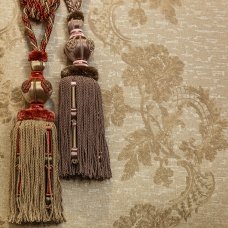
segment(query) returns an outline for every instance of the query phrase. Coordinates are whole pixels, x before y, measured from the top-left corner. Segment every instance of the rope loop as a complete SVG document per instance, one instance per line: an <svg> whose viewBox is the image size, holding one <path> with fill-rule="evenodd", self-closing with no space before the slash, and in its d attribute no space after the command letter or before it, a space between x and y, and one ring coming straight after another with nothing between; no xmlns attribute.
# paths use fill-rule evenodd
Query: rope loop
<svg viewBox="0 0 228 228"><path fill-rule="evenodd" d="M25 26L26 33L29 39L32 49L38 51L45 52L46 47L50 37L52 30L55 17L55 12L59 6L60 4L60 0L20 0L20 2L22 9L22 20ZM44 35L41 41L40 46L38 44L34 31L33 31L30 19L37 20L35 21L41 22L45 22L46 25Z"/></svg>

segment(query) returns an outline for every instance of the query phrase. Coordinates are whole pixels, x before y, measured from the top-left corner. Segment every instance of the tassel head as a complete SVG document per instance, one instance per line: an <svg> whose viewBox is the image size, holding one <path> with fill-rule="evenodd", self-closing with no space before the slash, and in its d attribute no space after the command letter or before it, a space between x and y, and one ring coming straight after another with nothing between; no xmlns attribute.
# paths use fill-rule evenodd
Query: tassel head
<svg viewBox="0 0 228 228"><path fill-rule="evenodd" d="M75 62L78 60L87 62L95 48L94 42L91 40L86 38L81 28L83 25L83 20L81 19L74 19L70 16L71 20L68 23L68 28L70 35L70 37L65 46L64 52L70 61Z"/></svg>
<svg viewBox="0 0 228 228"><path fill-rule="evenodd" d="M17 116L17 122L13 130L12 135L11 163L12 165L10 183L10 222L18 224L25 223L59 223L64 221L61 193L61 187L57 170L58 170L59 155L57 145L57 131L54 122L55 117L54 113L44 108L44 104L48 99L52 92L52 88L51 83L44 79L42 71L32 71L29 79L22 84L22 92L25 99L31 106L19 112Z"/></svg>
<svg viewBox="0 0 228 228"><path fill-rule="evenodd" d="M52 93L52 86L50 82L44 78L42 71L32 71L32 72L29 79L23 82L22 87L22 93L25 99L28 103L41 103L43 104L48 100Z"/></svg>

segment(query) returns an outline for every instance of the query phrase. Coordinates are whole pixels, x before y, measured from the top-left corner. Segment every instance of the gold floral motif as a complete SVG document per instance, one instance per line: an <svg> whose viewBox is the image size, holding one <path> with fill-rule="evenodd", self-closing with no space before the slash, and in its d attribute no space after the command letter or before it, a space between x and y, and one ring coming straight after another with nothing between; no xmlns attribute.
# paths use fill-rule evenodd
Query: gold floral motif
<svg viewBox="0 0 228 228"><path fill-rule="evenodd" d="M193 87L181 87L183 69L184 65L178 57L169 55L168 51L164 46L152 44L144 48L139 47L135 47L122 55L122 59L129 65L123 73L123 81L125 86L137 87L141 100L140 106L136 109L129 107L129 109L133 110L141 115L145 128L136 130L125 138L128 143L119 156L119 160L128 160L125 166L123 178L121 179L126 180L133 176L138 170L138 162L147 165L151 165L151 154L155 154L155 159L159 160L161 166L167 164L167 159L171 158L180 159L187 159L196 165L201 164L203 159L212 161L218 151L224 150L228 145L224 136L224 130L227 126L227 122L221 118L220 113L215 104L209 97L209 93L201 88L197 89ZM198 115L200 120L199 127L199 133L202 139L200 143L196 143L194 138L190 134L188 140L182 140L178 151L174 151L174 143L170 137L175 127L179 126L183 129L187 128L183 115L183 111L190 108ZM171 112L167 107L168 103L173 107ZM166 170L161 167L160 170ZM118 101L123 102L123 99Z"/></svg>
<svg viewBox="0 0 228 228"><path fill-rule="evenodd" d="M106 45L110 46L111 50L116 53L121 53L121 49L125 47L130 45L130 39L122 34L121 33L115 24L115 18L116 20L115 12L116 8L122 5L123 5L124 1L122 0L108 0L106 1L102 1L103 3L102 7L98 8L94 8L89 14L88 22L94 34Z"/></svg>
<svg viewBox="0 0 228 228"><path fill-rule="evenodd" d="M14 87L12 86L12 82L9 80L3 80L4 76L4 69L3 64L0 64L0 123L4 124L10 122L12 119L13 115L15 112L15 110L17 110L24 105L23 97L21 91L19 87ZM2 61L4 53L1 58L0 56L0 61Z"/></svg>
<svg viewBox="0 0 228 228"><path fill-rule="evenodd" d="M179 165L185 168L188 174L186 181L186 189L181 193L180 197L176 199L169 202L169 205L161 209L155 207L151 204L138 204L133 207L130 211L129 216L122 216L114 222L113 227L118 228L122 228L143 227L148 228L152 227L157 228L164 228L173 227L178 225L182 219L187 220L191 215L193 211L197 212L199 206L207 202L210 198L214 190L214 176L210 173L203 174L186 161L180 161Z"/></svg>
<svg viewBox="0 0 228 228"><path fill-rule="evenodd" d="M167 101L171 94L172 89L176 86L180 85L183 79L182 76L184 64L178 57L169 55L168 50L164 46L151 44L151 45L144 48L142 47L135 47L131 48L129 52L122 55L123 61L130 65L126 69L123 74L123 80L125 86L137 86L140 92L145 91L145 96L151 95L153 99L158 102Z"/></svg>
<svg viewBox="0 0 228 228"><path fill-rule="evenodd" d="M214 190L214 178L212 173L202 174L199 167L204 160L213 161L217 153L227 148L228 144L224 135L224 131L227 126L227 122L221 116L220 110L216 106L215 102L210 99L208 91L200 87L199 89L189 86L181 86L184 66L183 62L176 56L171 56L165 46L152 44L146 47L138 47L130 48L128 52L122 54L123 61L127 63L127 67L123 72L122 78L125 86L136 87L141 100L138 109L128 106L130 111L140 113L144 127L135 131L130 133L126 138L127 143L117 158L121 161L126 161L123 172L122 181L126 181L133 177L139 170L139 163L145 166L156 166L152 161L153 159L160 164L156 171L154 177L154 183L158 185L162 185L166 187L171 187L173 182L172 177L174 172L169 165L169 159L175 159L178 166L185 168L188 174L186 181L186 188L177 199L170 201L170 205L163 210L155 209L151 204L143 205L140 204L131 209L130 216L121 217L112 225L115 227L170 227L176 225L183 219L187 219L193 211L197 211L198 207L207 201L211 196ZM187 125L188 123L184 116L185 111L191 111L199 119L197 130L201 140L196 140L194 134L187 134L186 139L181 139L179 144L171 137L177 127L180 127L183 132L188 130ZM132 216L135 213L140 215L136 218ZM123 98L121 106L125 106ZM135 212L136 208L140 208L139 211Z"/></svg>
<svg viewBox="0 0 228 228"><path fill-rule="evenodd" d="M162 154L167 158L176 158L180 156L174 152L172 143L168 137L173 127L177 125L184 125L180 118L182 112L179 108L174 113L169 113L163 103L168 101L172 95L173 88L180 85L182 81L181 73L182 74L184 65L178 57L170 56L167 49L164 46L151 44L150 46L144 48L138 47L131 48L129 52L122 55L122 58L128 65L122 76L123 80L125 86L137 87L141 98L140 107L134 111L141 115L145 128L136 130L125 138L128 143L119 156L119 161L128 160L125 166L124 173L121 180L127 180L133 176L138 172L139 162L147 166L151 165L151 155L152 153L158 156ZM158 119L153 115L153 111L161 114L161 124ZM162 164L163 161L159 162Z"/></svg>
<svg viewBox="0 0 228 228"><path fill-rule="evenodd" d="M15 1L15 6L13 9L13 16L12 18L5 27L0 29L0 49L1 49L0 53L0 57L4 56L1 54L3 53L7 50L15 46L20 40L20 43L23 39L21 35L23 26L22 27L22 22L19 13L19 8L18 3L19 2Z"/></svg>
<svg viewBox="0 0 228 228"><path fill-rule="evenodd" d="M1 218L0 216L0 226L4 225L5 223Z"/></svg>
<svg viewBox="0 0 228 228"><path fill-rule="evenodd" d="M133 7L128 11L129 21L130 22L132 26L137 26L145 24L147 20L147 16L146 16L144 8L148 7L145 5L149 4L149 8L154 9L160 9L161 13L165 15L165 19L169 21L170 23L177 24L178 22L177 17L176 19L175 7L178 6L180 7L181 5L181 0L133 0ZM145 3L147 4L142 4Z"/></svg>
<svg viewBox="0 0 228 228"><path fill-rule="evenodd" d="M23 106L24 102L23 103L23 98L21 93L20 88L12 86L12 82L9 80L4 80L4 58L5 52L15 46L18 41L22 40L22 38L19 31L20 27L18 29L17 22L18 20L19 22L19 12L17 4L14 9L14 12L13 17L11 20L4 28L0 29L0 123L7 123L11 121L13 116L14 110L14 109L18 109ZM16 36L14 35L17 34Z"/></svg>
<svg viewBox="0 0 228 228"><path fill-rule="evenodd" d="M131 46L131 39L122 34L118 28L115 23L116 21L116 17L115 12L117 8L124 4L129 4L129 1L119 0L107 0L102 2L102 6L98 8L94 8L89 15L88 21L92 31L104 44L109 46L113 52L121 54L122 49L126 48ZM160 9L161 13L165 15L165 19L174 24L178 23L176 16L175 7L181 6L181 0L132 0L133 6L128 12L129 21L132 26L141 26L147 22L147 16L145 13L145 9L149 7L149 8L154 9Z"/></svg>
<svg viewBox="0 0 228 228"><path fill-rule="evenodd" d="M201 120L199 126L199 133L201 136L201 144L196 142L195 138L191 137L187 140L183 140L180 146L179 145L180 150L184 152L185 159L190 160L195 164L201 164L204 159L209 161L213 161L217 153L227 148L228 147L228 143L224 135L224 130L228 127L228 122L221 117L221 114L214 101L209 98L209 92L200 87L199 89L194 88L189 86L190 87L185 87L179 88L174 94L179 105L179 109L191 108L195 110Z"/></svg>
<svg viewBox="0 0 228 228"><path fill-rule="evenodd" d="M103 89L102 91L102 95L104 103L105 122L106 128L108 125L109 127L111 123L115 125L116 126L122 126L123 124L124 118L126 117L126 113L132 111L131 109L128 105L124 104L124 101L123 88L116 85L117 86L112 87L111 90L107 90Z"/></svg>
<svg viewBox="0 0 228 228"><path fill-rule="evenodd" d="M173 171L172 169L168 168L167 168L160 166L156 171L154 178L154 183L158 185L162 185L161 184L164 186L169 187L170 183L171 185L173 181L169 178L172 177L174 172Z"/></svg>
<svg viewBox="0 0 228 228"><path fill-rule="evenodd" d="M165 16L165 19L174 24L177 24L178 22L177 17L176 19L175 7L178 6L180 7L181 5L181 0L148 0L151 8L156 9L160 9L162 14L166 15Z"/></svg>
<svg viewBox="0 0 228 228"><path fill-rule="evenodd" d="M24 105L23 99L20 88L16 87L17 88L12 88L12 84L10 80L6 80L8 81L0 81L0 123L7 123L11 121L13 116L14 110L15 109L17 110Z"/></svg>
<svg viewBox="0 0 228 228"><path fill-rule="evenodd" d="M144 129L139 129L134 132L129 134L125 141L129 142L119 155L118 159L121 161L123 160L127 160L127 163L125 164L124 173L122 177L122 180L127 180L134 176L137 171L138 173L139 169L139 162L146 166L150 166L151 164L151 155L150 151L152 147L152 141L148 133L148 130Z"/></svg>
<svg viewBox="0 0 228 228"><path fill-rule="evenodd" d="M132 26L137 26L145 24L147 20L147 17L144 10L140 7L136 8L134 8L130 9L128 13L129 21Z"/></svg>
<svg viewBox="0 0 228 228"><path fill-rule="evenodd" d="M171 210L169 209L162 210L158 209L150 204L137 204L132 208L130 212L130 216L123 216L118 220L115 222L113 227L120 228L143 227L147 228L152 227L157 228L162 227L166 227L167 222L170 224L174 225L179 221L178 217L171 217L170 214Z"/></svg>

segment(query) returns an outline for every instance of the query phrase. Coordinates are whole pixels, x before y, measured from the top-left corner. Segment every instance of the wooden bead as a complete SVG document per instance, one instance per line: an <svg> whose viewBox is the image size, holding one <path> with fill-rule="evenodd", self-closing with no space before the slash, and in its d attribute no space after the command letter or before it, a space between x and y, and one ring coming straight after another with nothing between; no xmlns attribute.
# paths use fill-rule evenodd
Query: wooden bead
<svg viewBox="0 0 228 228"><path fill-rule="evenodd" d="M71 37L73 38L69 39L65 47L64 51L69 60L70 60L73 62L77 60L83 60L87 61L90 57L95 47L93 41L84 37L78 36L74 37Z"/></svg>

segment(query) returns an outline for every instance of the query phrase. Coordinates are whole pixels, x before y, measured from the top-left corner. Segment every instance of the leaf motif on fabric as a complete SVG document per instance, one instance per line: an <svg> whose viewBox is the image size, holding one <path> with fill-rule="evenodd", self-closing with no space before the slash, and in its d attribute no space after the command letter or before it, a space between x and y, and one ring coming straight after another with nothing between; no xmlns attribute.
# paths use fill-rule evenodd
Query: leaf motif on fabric
<svg viewBox="0 0 228 228"><path fill-rule="evenodd" d="M173 24L177 24L178 22L178 21L176 17L175 7L180 7L182 5L181 0L149 0L150 7L153 9L160 9L162 14L166 15L165 16L165 19L169 21L169 22Z"/></svg>
<svg viewBox="0 0 228 228"><path fill-rule="evenodd" d="M126 144L118 156L118 161L125 161L121 181L129 181L146 166L152 166L157 168L153 176L153 183L164 188L170 188L174 182L174 168L169 164L175 160L177 165L186 169L186 188L177 198L170 201L171 206L163 209L155 209L150 203L147 207L151 207L151 213L157 213L157 217L153 214L146 215L146 212L141 204L138 204L130 210L130 216L121 216L119 220L115 221L113 227L138 227L139 225L143 227L172 227L178 225L182 219L186 220L191 216L192 212L197 212L198 207L210 199L215 187L213 173L208 173L202 174L200 170L200 165L205 161L213 162L218 152L228 148L228 144L225 135L225 130L228 125L217 106L214 100L210 98L209 91L202 88L195 88L191 86L182 86L184 63L176 56L171 56L167 48L162 45L151 44L145 47L138 47L130 48L127 52L122 54L122 59L127 65L123 72L122 77L125 86L131 87L138 91L139 101L138 107L127 106L131 113L140 115L143 126L133 132L129 132L125 139ZM193 115L194 121L192 126L189 122L189 115ZM140 211L136 213L134 209L140 207ZM179 135L175 138L176 131ZM137 213L140 213L139 218Z"/></svg>
<svg viewBox="0 0 228 228"><path fill-rule="evenodd" d="M105 122L106 126L110 126L111 123L115 125L116 126L122 126L126 117L126 113L131 111L127 105L125 104L123 92L123 88L117 85L111 88L111 90L107 90L103 89L102 92L104 108Z"/></svg>

